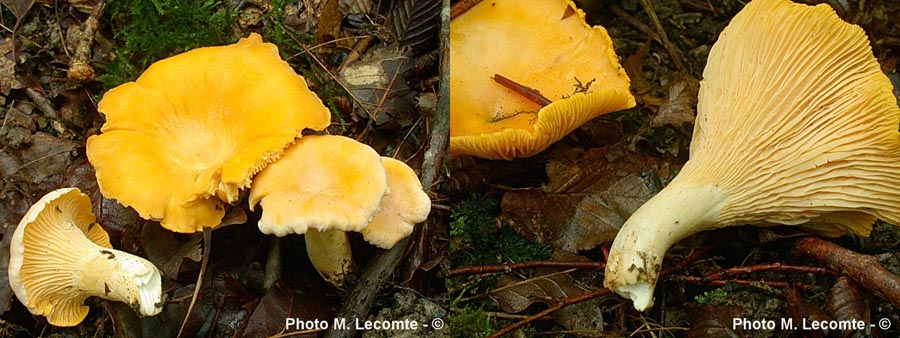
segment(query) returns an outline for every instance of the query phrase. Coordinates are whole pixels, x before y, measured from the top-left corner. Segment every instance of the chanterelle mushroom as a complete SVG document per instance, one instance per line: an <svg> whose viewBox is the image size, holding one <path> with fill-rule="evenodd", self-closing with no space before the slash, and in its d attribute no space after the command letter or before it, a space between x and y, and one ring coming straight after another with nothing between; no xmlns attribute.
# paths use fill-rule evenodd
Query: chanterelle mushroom
<svg viewBox="0 0 900 338"><path fill-rule="evenodd" d="M697 116L689 160L674 181L632 215L619 232L611 248L604 285L631 299L638 310L650 308L663 256L671 245L695 232L736 225L799 225L838 235L848 230L867 237L876 218L900 225L900 112L889 79L882 73L862 29L842 21L828 5L809 6L782 0L754 0L737 14L712 47L701 84Z"/></svg>
<svg viewBox="0 0 900 338"><path fill-rule="evenodd" d="M451 130L450 149L452 154L465 154L494 159L508 159L535 155L587 121L607 113L632 107L636 103L629 91L629 80L614 52L611 39L603 27L586 25L583 12L577 9L572 1L561 0L528 1L512 0L483 1L452 21L450 34L451 104ZM536 90L552 102L544 107L494 81L495 74Z"/></svg>
<svg viewBox="0 0 900 338"><path fill-rule="evenodd" d="M263 208L263 214L259 222L260 231L281 236L292 233L304 234L310 259L323 278L335 285L340 285L353 266L352 252L345 231L361 231L367 241L382 248L389 248L411 233L415 224L424 221L430 211L431 204L414 171L401 161L379 156L372 148L345 136L305 136L286 151L283 157L262 171L254 181L249 198L252 209L259 202Z"/></svg>
<svg viewBox="0 0 900 338"><path fill-rule="evenodd" d="M85 318L89 309L83 303L86 298L93 296L127 303L144 317L158 314L163 308L160 271L150 262L134 255L111 248L108 235L95 221L89 198L74 187L51 191L31 207L14 232L10 247L9 282L18 299L34 314L46 316L49 323L56 326L75 326Z"/></svg>
<svg viewBox="0 0 900 338"><path fill-rule="evenodd" d="M386 171L390 193L381 201L380 210L366 227L360 231L368 242L381 248L387 249L391 248L399 241L409 236L413 231L415 224L422 222L428 217L431 209L431 200L425 192L415 172L403 162L389 157L382 157L382 163Z"/></svg>
<svg viewBox="0 0 900 338"><path fill-rule="evenodd" d="M339 287L353 266L352 253L344 231L359 231L366 227L380 209L380 204L389 191L387 174L376 151L369 146L343 136L324 135L320 136L305 136L285 151L283 157L259 173L255 179L249 197L251 211L258 202L264 210L258 224L261 232L278 236L290 234L305 234L309 258L321 276L332 284Z"/></svg>
<svg viewBox="0 0 900 338"><path fill-rule="evenodd" d="M97 106L107 119L101 130L102 134L90 137L87 142L87 156L96 170L98 182L103 195L135 209L143 218L160 220L165 228L178 232L192 232L219 225L225 211L223 204L238 201L240 189L249 187L252 176L277 158L307 128L322 130L330 124L330 113L301 77L281 58L275 45L262 42L260 35L252 34L233 45L199 48L154 63L134 82L127 83L108 91Z"/></svg>

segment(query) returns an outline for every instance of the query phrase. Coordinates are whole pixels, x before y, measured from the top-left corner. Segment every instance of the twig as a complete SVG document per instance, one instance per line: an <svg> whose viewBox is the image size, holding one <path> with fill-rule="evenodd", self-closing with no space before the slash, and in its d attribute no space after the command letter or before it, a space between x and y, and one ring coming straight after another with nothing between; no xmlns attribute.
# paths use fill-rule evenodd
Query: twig
<svg viewBox="0 0 900 338"><path fill-rule="evenodd" d="M575 297L571 297L563 298L560 302L541 312L504 328L494 333L490 337L499 337L508 333L540 318L556 311L564 307L584 301L603 296L612 292L611 290L605 288L601 290ZM659 276L669 275L674 271L682 269L686 267L707 253L723 239L718 239L713 242L695 251L681 260L673 266L662 271Z"/></svg>
<svg viewBox="0 0 900 338"><path fill-rule="evenodd" d="M59 120L60 116L53 106L50 100L45 97L37 91L31 88L25 88L25 92L28 97L33 101L38 109L47 117L54 120Z"/></svg>
<svg viewBox="0 0 900 338"><path fill-rule="evenodd" d="M375 36L371 35L368 35L357 41L351 50L347 57L338 68L338 72L342 71L348 64L359 59L366 50L372 45L375 40Z"/></svg>
<svg viewBox="0 0 900 338"><path fill-rule="evenodd" d="M95 33L99 24L99 19L102 15L106 4L104 0L100 0L94 6L90 15L83 25L82 33L77 45L74 55L70 60L70 65L67 76L69 80L78 81L86 81L94 78L94 70L89 64L92 50L91 49Z"/></svg>
<svg viewBox="0 0 900 338"><path fill-rule="evenodd" d="M503 86L522 96L528 100L542 107L549 105L552 101L545 97L537 90L518 83L499 74L495 74L492 78L494 81Z"/></svg>
<svg viewBox="0 0 900 338"><path fill-rule="evenodd" d="M769 271L789 272L798 273L809 273L836 276L840 274L833 270L825 268L817 267L802 266L784 265L780 263L774 263L772 264L764 264L740 267L729 268L721 271L704 276L702 279L708 281L719 280L735 276L741 274Z"/></svg>
<svg viewBox="0 0 900 338"><path fill-rule="evenodd" d="M794 243L793 252L810 257L825 263L831 268L842 272L864 287L874 292L895 306L900 306L900 278L884 268L873 256L858 253L835 244L815 237L804 237Z"/></svg>
<svg viewBox="0 0 900 338"><path fill-rule="evenodd" d="M612 2L608 7L610 11L622 19L631 26L660 44L662 41L657 33L653 29L642 22L633 16L628 13L616 4Z"/></svg>
<svg viewBox="0 0 900 338"><path fill-rule="evenodd" d="M548 261L531 261L525 262L506 264L471 266L454 269L447 272L445 276L438 277L457 277L457 276L500 272L504 273L508 273L514 270L533 268L558 268L569 269L573 268L580 269L601 269L605 268L605 262L570 262Z"/></svg>
<svg viewBox="0 0 900 338"><path fill-rule="evenodd" d="M681 72L685 74L687 70L682 60L682 53L678 48L671 43L658 17L649 0L641 0L641 4L643 8L647 13L656 28L659 37L663 46L667 51L671 57L675 66Z"/></svg>
<svg viewBox="0 0 900 338"><path fill-rule="evenodd" d="M693 276L675 275L668 277L673 280L698 284L703 284L715 286L725 286L728 284L741 284L746 285L763 284L771 287L782 288L792 287L803 290L809 290L813 287L805 284L779 281L753 280L735 279L722 279L708 280L703 277Z"/></svg>
<svg viewBox="0 0 900 338"><path fill-rule="evenodd" d="M578 296L560 299L560 301L546 309L538 313L511 325L505 327L500 330L493 333L487 338L494 338L502 336L532 322L550 314L564 307L592 299L598 298L613 292L606 288Z"/></svg>
<svg viewBox="0 0 900 338"><path fill-rule="evenodd" d="M204 250L200 270L193 294L192 298L177 336L179 338L183 336L184 330L189 319L192 311L197 301L209 260L211 245L211 236L212 228L204 227L203 232L203 236Z"/></svg>
<svg viewBox="0 0 900 338"><path fill-rule="evenodd" d="M482 1L483 0L461 0L452 6L450 16L450 20L452 20L464 13Z"/></svg>
<svg viewBox="0 0 900 338"><path fill-rule="evenodd" d="M221 295L215 313L212 320L212 324L217 322L220 315L221 310L224 306L225 296ZM208 338L212 337L216 330L214 325L208 332L207 334L207 338Z"/></svg>
<svg viewBox="0 0 900 338"><path fill-rule="evenodd" d="M450 206L445 204L433 203L432 204L432 210L435 211L439 211L448 213L452 210Z"/></svg>
<svg viewBox="0 0 900 338"><path fill-rule="evenodd" d="M445 155L449 140L449 62L448 58L449 28L449 0L443 0L441 36L442 70L442 76L438 100L438 107L435 111L428 146L423 157L422 170L420 180L423 186L430 190L437 180ZM362 318L366 317L374 303L410 245L412 237L407 237L396 244L392 249L379 253L369 263L360 278L361 282L346 296L346 301L336 317L351 321L357 318ZM347 330L327 330L324 337L333 338L341 338L350 337L355 334L355 328ZM430 222L426 221L426 227Z"/></svg>

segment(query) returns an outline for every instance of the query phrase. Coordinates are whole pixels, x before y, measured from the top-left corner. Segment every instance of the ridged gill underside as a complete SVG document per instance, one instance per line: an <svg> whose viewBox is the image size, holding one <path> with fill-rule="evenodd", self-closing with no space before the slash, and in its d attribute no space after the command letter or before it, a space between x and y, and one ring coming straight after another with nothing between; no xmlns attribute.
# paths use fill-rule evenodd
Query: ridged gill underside
<svg viewBox="0 0 900 338"><path fill-rule="evenodd" d="M739 224L803 224L837 234L848 230L867 236L876 217L900 225L900 112L889 80L881 71L862 28L843 22L827 4L812 7L781 0L755 0L737 15L722 33L710 52L699 95L698 113L691 148L691 158L672 185L716 184L728 192L727 204L716 221L718 227Z"/></svg>

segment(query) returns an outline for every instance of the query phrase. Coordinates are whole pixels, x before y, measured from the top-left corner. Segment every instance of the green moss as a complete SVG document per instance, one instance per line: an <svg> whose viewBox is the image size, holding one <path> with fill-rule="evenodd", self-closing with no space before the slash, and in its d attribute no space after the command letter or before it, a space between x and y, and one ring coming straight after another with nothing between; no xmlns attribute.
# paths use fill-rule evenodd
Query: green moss
<svg viewBox="0 0 900 338"><path fill-rule="evenodd" d="M150 0L123 0L110 2L106 12L115 37L122 47L116 50L114 61L102 68L105 72L99 79L107 89L125 82L134 80L150 64L160 59L198 47L234 43L238 37L233 34L236 18L227 1L217 0Z"/></svg>
<svg viewBox="0 0 900 338"><path fill-rule="evenodd" d="M712 302L717 299L728 298L728 292L723 289L714 289L716 290L707 291L700 295L695 296L694 299L698 304L703 305L708 304Z"/></svg>
<svg viewBox="0 0 900 338"><path fill-rule="evenodd" d="M493 331L490 316L482 309L478 307L468 305L462 308L454 306L454 313L449 316L449 327L451 327L450 334L453 337L462 337L469 338L488 337Z"/></svg>
<svg viewBox="0 0 900 338"><path fill-rule="evenodd" d="M497 228L493 219L500 213L499 198L495 197L480 197L474 196L459 202L451 213L451 238L455 239L451 246L452 251L459 251L464 254L454 256L455 266L497 264L504 262L517 262L549 259L552 253L550 247L529 241L513 230L508 228Z"/></svg>

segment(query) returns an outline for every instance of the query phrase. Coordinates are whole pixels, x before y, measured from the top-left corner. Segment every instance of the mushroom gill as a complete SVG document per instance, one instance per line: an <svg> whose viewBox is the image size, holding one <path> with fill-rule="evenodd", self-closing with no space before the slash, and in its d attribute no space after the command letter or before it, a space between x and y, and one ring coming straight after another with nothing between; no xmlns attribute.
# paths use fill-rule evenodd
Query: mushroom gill
<svg viewBox="0 0 900 338"><path fill-rule="evenodd" d="M710 51L699 94L698 112L688 161L676 178L661 192L636 211L622 227L611 248L604 285L630 299L639 311L649 308L663 258L670 245L696 232L735 225L797 225L836 236L848 231L867 237L876 218L900 225L900 111L890 83L873 56L866 35L860 27L843 22L828 5L807 6L784 0L754 0L732 19Z"/></svg>

